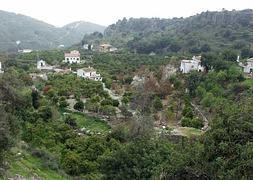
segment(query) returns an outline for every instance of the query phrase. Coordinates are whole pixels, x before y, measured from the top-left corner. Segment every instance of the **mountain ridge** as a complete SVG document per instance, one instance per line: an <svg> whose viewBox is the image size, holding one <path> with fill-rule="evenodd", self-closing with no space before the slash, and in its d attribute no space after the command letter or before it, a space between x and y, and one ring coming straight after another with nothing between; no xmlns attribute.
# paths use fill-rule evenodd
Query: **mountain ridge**
<svg viewBox="0 0 253 180"><path fill-rule="evenodd" d="M101 41L106 41L117 47L140 53L149 53L153 52L158 53L171 53L183 52L195 54L210 52L217 52L223 49L236 49L240 53L241 51L248 52L246 56L253 53L253 10L248 9L238 11L234 10L230 11L225 10L221 11L208 11L185 18L159 19L161 18L132 18L119 20L105 29L103 38L101 38ZM90 38L88 36L84 36L83 42Z"/></svg>
<svg viewBox="0 0 253 180"><path fill-rule="evenodd" d="M27 49L25 48L40 50L56 48L60 45L70 46L80 41L85 34L94 32L95 31L103 32L104 26L93 23L82 21L73 22L62 27L58 27L34 18L24 15L6 11L0 10L0 51L17 51L17 49ZM81 24L75 28L69 29L70 26L77 23ZM16 41L20 41L19 45L16 44Z"/></svg>

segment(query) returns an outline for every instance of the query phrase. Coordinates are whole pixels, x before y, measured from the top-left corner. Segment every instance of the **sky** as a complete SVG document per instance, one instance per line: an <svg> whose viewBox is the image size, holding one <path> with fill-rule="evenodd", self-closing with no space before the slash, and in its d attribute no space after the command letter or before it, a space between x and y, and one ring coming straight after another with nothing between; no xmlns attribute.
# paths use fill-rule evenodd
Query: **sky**
<svg viewBox="0 0 253 180"><path fill-rule="evenodd" d="M145 17L158 17L162 18L185 17L191 16L204 11L221 11L223 7L227 10L232 10L253 9L253 0L0 0L0 10L18 13L30 16L56 26L59 27L75 21L84 21L91 22L103 25L109 25L115 23L118 19L134 17L134 18Z"/></svg>

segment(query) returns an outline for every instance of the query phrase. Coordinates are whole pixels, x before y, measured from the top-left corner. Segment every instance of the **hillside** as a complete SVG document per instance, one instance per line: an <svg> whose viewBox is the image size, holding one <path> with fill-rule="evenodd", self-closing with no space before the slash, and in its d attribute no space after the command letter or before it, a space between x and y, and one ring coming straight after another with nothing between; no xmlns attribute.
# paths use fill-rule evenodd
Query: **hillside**
<svg viewBox="0 0 253 180"><path fill-rule="evenodd" d="M224 10L220 12L205 12L186 18L161 19L157 18L141 18L137 19L133 18L120 20L116 23L111 25L105 30L104 39L111 42L114 46L127 48L133 51L136 51L140 53L149 53L153 51L159 53L166 52L184 52L197 53L213 51L218 51L221 49L233 48L237 50L242 50L245 56L249 56L250 52L252 55L253 35L253 10L229 11Z"/></svg>
<svg viewBox="0 0 253 180"><path fill-rule="evenodd" d="M83 34L89 34L97 31L99 32L103 32L105 29L105 27L101 25L96 24L88 22L80 21L76 21L78 22L74 22L66 25L61 28L71 33L80 34L78 33Z"/></svg>
<svg viewBox="0 0 253 180"><path fill-rule="evenodd" d="M67 25L61 28L58 28L54 26L32 18L27 16L22 15L3 11L0 11L0 51L16 51L18 47L17 46L16 41L21 41L19 48L22 49L26 48L35 49L48 49L55 48L62 44L66 46L69 46L75 43L80 41L80 40L85 34L90 33L94 31L98 31L103 32L104 28L103 26L97 25L92 23L84 22L75 22Z"/></svg>

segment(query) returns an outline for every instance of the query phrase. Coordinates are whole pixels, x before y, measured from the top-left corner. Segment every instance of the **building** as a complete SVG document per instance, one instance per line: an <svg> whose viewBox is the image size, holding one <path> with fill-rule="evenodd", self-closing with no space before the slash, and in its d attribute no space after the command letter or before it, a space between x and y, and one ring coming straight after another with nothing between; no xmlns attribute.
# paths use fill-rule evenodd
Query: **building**
<svg viewBox="0 0 253 180"><path fill-rule="evenodd" d="M87 67L89 68L85 68L79 69L77 71L77 76L82 77L86 79L88 79L96 81L102 81L102 78L100 74L97 74L95 69L91 67Z"/></svg>
<svg viewBox="0 0 253 180"><path fill-rule="evenodd" d="M30 53L34 50L30 49L25 49L21 50L18 50L19 53Z"/></svg>
<svg viewBox="0 0 253 180"><path fill-rule="evenodd" d="M63 62L71 64L76 63L80 63L81 62L80 55L79 51L75 50L74 50L69 53L65 53L65 58Z"/></svg>
<svg viewBox="0 0 253 180"><path fill-rule="evenodd" d="M239 67L240 65L243 69L243 72L246 73L252 74L253 72L253 58L251 58L247 60L246 64L244 64L240 62L239 63Z"/></svg>
<svg viewBox="0 0 253 180"><path fill-rule="evenodd" d="M92 50L93 49L93 45L91 44L84 44L83 47L85 50Z"/></svg>
<svg viewBox="0 0 253 180"><path fill-rule="evenodd" d="M42 60L37 61L37 69L41 69L46 66L46 65L45 61L41 59Z"/></svg>
<svg viewBox="0 0 253 180"><path fill-rule="evenodd" d="M112 46L113 45L107 44L101 44L99 47L99 51L102 52L114 52L118 50L117 48Z"/></svg>
<svg viewBox="0 0 253 180"><path fill-rule="evenodd" d="M204 67L201 64L201 56L196 56L198 57L193 56L192 60L181 60L180 71L183 73L189 73L189 72L194 70L200 72L204 71Z"/></svg>
<svg viewBox="0 0 253 180"><path fill-rule="evenodd" d="M0 61L0 73L4 73L4 71L2 69L2 63Z"/></svg>
<svg viewBox="0 0 253 180"><path fill-rule="evenodd" d="M40 70L53 70L53 66L49 66L45 64L47 63L45 61L41 59L42 60L37 61L37 69Z"/></svg>
<svg viewBox="0 0 253 180"><path fill-rule="evenodd" d="M115 47L111 47L109 50L109 52L115 52L119 50Z"/></svg>

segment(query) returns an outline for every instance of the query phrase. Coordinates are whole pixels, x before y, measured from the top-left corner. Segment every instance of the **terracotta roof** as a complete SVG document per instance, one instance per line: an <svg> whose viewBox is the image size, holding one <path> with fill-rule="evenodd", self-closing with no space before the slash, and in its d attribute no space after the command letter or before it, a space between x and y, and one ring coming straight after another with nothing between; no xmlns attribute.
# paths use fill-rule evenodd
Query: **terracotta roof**
<svg viewBox="0 0 253 180"><path fill-rule="evenodd" d="M77 54L65 53L65 57L80 57L80 54Z"/></svg>
<svg viewBox="0 0 253 180"><path fill-rule="evenodd" d="M65 53L65 57L80 57L80 55L79 51L74 50L69 53Z"/></svg>

